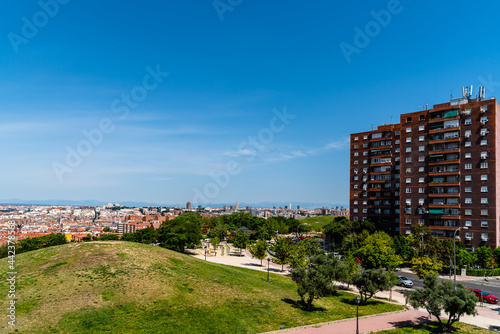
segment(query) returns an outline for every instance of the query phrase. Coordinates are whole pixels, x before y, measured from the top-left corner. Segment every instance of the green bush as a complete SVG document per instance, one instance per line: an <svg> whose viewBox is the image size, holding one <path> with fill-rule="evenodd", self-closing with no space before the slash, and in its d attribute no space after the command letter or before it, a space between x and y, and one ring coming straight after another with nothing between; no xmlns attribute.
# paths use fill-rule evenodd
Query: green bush
<svg viewBox="0 0 500 334"><path fill-rule="evenodd" d="M472 269L467 269L467 276L485 276L485 274L488 276L492 276L490 275L496 276L500 276L500 268L497 268L493 270L489 269L478 269L480 270Z"/></svg>

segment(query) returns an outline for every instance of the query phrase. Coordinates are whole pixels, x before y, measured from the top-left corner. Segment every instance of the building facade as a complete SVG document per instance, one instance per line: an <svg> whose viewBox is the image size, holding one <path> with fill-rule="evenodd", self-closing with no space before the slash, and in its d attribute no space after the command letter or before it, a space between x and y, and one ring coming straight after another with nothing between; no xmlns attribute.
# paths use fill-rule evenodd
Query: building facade
<svg viewBox="0 0 500 334"><path fill-rule="evenodd" d="M470 250L485 245L493 247L500 246L500 224L497 210L500 206L500 180L496 177L500 169L500 125L495 124L499 105L496 99L483 100L480 95L475 99L471 99L469 90L465 88L463 97L450 102L436 105L432 109L400 115L400 124L385 125L371 131L351 135L350 212L351 220L361 220L369 218L380 222L388 232L410 234L410 225L417 224L428 226L436 237L453 239L455 234Z"/></svg>

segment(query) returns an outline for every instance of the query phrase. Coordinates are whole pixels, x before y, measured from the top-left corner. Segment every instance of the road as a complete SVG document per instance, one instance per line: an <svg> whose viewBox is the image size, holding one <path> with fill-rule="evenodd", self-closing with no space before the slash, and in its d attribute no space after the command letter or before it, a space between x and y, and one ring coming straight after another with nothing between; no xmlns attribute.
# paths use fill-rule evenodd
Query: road
<svg viewBox="0 0 500 334"><path fill-rule="evenodd" d="M460 280L457 276L457 282L462 283L465 287L469 288L480 289L485 291L498 297L500 297L500 281L495 278L491 279L487 282L483 279L476 278L468 280ZM423 279L419 279L417 275L412 273L404 272L396 272L397 275L401 275L406 277L412 280L414 284L414 288L423 288ZM495 308L500 306L500 304L493 305L489 305L485 303L485 306L491 306ZM442 277L438 280L449 279L448 277L446 278ZM450 279L453 280L453 275ZM407 288L397 287L403 289Z"/></svg>

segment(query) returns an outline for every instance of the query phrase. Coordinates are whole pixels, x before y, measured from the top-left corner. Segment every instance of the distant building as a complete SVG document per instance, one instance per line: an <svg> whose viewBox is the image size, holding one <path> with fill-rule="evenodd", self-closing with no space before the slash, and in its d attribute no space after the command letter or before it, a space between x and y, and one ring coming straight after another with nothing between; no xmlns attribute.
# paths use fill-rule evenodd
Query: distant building
<svg viewBox="0 0 500 334"><path fill-rule="evenodd" d="M186 207L187 210L190 210L191 208L191 202L187 202Z"/></svg>

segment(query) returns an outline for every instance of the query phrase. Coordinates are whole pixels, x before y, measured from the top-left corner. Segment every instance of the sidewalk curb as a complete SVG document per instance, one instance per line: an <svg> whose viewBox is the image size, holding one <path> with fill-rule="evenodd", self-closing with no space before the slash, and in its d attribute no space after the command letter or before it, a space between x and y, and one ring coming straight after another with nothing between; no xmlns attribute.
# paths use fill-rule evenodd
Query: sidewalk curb
<svg viewBox="0 0 500 334"><path fill-rule="evenodd" d="M312 328L339 323L355 320L357 318L353 317L355 318L348 318L334 321L318 323L314 324L295 327L285 329L266 332L260 333L261 334L272 334L285 333L302 329ZM371 318L388 315L402 313L409 311L411 310L409 309L405 309L405 310L389 312L385 313L381 313L370 315L359 317L360 320L363 319Z"/></svg>

